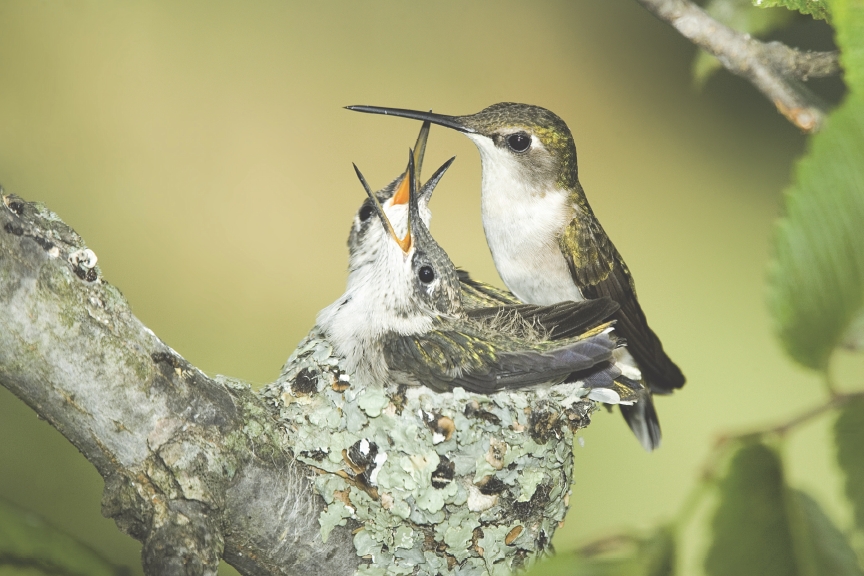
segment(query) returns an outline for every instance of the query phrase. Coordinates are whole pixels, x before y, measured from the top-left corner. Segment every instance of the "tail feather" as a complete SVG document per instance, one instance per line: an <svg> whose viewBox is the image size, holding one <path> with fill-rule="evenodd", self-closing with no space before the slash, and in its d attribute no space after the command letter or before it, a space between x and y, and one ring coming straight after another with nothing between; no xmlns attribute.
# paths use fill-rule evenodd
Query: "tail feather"
<svg viewBox="0 0 864 576"><path fill-rule="evenodd" d="M648 453L660 447L662 435L658 416L654 406L651 392L645 388L639 395L639 399L632 405L619 405L621 413L631 430Z"/></svg>

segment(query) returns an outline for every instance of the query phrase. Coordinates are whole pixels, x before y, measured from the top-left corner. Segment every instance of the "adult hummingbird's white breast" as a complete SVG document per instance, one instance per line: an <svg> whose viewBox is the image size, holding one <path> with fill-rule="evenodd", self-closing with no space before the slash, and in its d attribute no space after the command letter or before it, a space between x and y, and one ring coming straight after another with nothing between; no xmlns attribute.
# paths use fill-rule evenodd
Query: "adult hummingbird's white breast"
<svg viewBox="0 0 864 576"><path fill-rule="evenodd" d="M498 148L490 139L479 135L468 134L478 147L482 161L482 188L481 205L484 230L496 268L507 287L520 299L528 303L547 305L567 300L581 301L583 297L573 281L566 261L560 250L558 239L561 232L572 217L573 209L564 190L557 188L553 182L546 188L534 188L528 176L521 173L521 166L509 151Z"/></svg>

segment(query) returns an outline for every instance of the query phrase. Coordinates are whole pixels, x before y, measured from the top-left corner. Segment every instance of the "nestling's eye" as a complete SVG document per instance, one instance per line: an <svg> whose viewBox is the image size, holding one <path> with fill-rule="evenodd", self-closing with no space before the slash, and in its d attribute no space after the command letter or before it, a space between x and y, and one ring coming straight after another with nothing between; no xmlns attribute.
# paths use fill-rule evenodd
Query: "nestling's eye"
<svg viewBox="0 0 864 576"><path fill-rule="evenodd" d="M365 204L359 211L358 215L361 221L366 221L372 214L373 210L373 206L369 204Z"/></svg>
<svg viewBox="0 0 864 576"><path fill-rule="evenodd" d="M420 281L427 284L431 282L435 279L435 273L431 266L426 265L420 268L418 272L418 277Z"/></svg>
<svg viewBox="0 0 864 576"><path fill-rule="evenodd" d="M531 136L524 132L517 132L507 137L507 144L511 150L517 153L522 153L529 149L531 145Z"/></svg>

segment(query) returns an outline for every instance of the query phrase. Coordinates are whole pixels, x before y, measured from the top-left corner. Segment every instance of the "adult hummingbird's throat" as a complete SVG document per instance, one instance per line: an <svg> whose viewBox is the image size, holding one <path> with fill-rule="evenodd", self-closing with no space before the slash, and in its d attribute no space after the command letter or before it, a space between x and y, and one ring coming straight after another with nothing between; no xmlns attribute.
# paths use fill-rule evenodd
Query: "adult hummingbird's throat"
<svg viewBox="0 0 864 576"><path fill-rule="evenodd" d="M346 109L366 113L378 114L396 116L431 122L432 123L450 128L465 133L476 133L475 129L466 126L458 121L457 117L450 116L428 112L396 108L360 105L346 106Z"/></svg>

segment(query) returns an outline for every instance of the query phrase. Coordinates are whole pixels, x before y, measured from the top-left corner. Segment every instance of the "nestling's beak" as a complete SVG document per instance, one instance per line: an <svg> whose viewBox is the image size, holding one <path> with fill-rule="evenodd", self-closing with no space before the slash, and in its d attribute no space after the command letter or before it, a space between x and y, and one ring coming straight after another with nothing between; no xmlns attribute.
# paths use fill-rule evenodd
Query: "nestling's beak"
<svg viewBox="0 0 864 576"><path fill-rule="evenodd" d="M430 200L433 192L438 183L455 159L455 156L449 159L440 167L433 174L425 184L421 188L418 181L417 190L418 204L420 199L424 200L427 205Z"/></svg>
<svg viewBox="0 0 864 576"><path fill-rule="evenodd" d="M367 113L397 116L419 120L426 121L453 129L465 133L476 133L476 130L466 125L460 121L459 117L449 116L435 113L395 108L391 108L372 106L357 105L345 107L349 110Z"/></svg>
<svg viewBox="0 0 864 576"><path fill-rule="evenodd" d="M403 239L399 239L390 221L377 198L369 186L364 177L355 164L352 164L358 177L363 185L364 189L371 200L378 216L389 233L406 255L411 247L411 238L410 223L409 221L408 231ZM413 170L413 155L407 171L405 181L409 182L414 175Z"/></svg>
<svg viewBox="0 0 864 576"><path fill-rule="evenodd" d="M392 198L392 205L408 204L410 187L409 182L409 176L407 172L403 176L398 188Z"/></svg>

